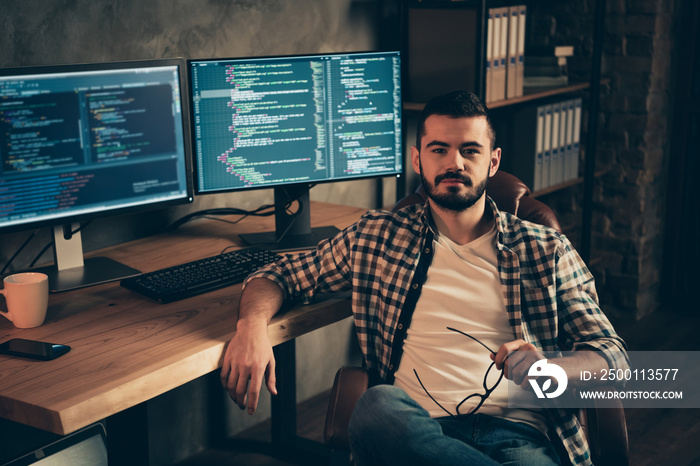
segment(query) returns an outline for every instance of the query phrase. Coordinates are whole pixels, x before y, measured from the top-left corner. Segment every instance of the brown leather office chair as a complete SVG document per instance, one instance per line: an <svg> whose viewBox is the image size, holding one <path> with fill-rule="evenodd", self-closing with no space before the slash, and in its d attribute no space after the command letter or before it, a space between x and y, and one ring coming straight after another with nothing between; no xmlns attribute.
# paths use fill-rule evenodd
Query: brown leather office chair
<svg viewBox="0 0 700 466"><path fill-rule="evenodd" d="M619 399L613 408L609 400L605 400L605 408L594 405L577 413L590 447L593 463L598 466L603 465L626 466L629 462L628 456L629 450L624 410ZM324 434L324 443L333 450L332 464L347 464L349 447L348 434L348 425L355 403L368 387L369 378L366 370L360 367L342 367L336 375L327 412ZM530 192L526 185L515 176L499 171L489 182L487 192L494 200L500 209L517 215L521 218L536 223L549 226L561 232L561 227L551 209L543 203L529 196ZM423 190L420 186L414 193L410 194L398 202L393 210L424 201L426 197ZM609 390L607 386L599 390Z"/></svg>

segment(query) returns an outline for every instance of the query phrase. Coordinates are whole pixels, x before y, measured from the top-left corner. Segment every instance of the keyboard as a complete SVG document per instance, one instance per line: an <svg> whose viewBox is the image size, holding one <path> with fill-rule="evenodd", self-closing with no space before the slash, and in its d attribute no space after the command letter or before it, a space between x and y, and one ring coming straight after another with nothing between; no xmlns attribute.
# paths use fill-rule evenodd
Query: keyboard
<svg viewBox="0 0 700 466"><path fill-rule="evenodd" d="M160 303L167 303L191 297L242 282L247 276L261 267L283 257L269 250L255 247L250 247L198 260L127 278L121 281L121 286L129 289Z"/></svg>

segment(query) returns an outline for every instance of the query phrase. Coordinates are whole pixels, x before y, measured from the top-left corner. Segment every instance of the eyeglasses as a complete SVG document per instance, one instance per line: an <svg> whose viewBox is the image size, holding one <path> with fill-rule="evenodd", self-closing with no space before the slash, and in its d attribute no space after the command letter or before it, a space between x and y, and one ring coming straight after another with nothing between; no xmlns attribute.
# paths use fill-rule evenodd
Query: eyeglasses
<svg viewBox="0 0 700 466"><path fill-rule="evenodd" d="M419 383L425 392L435 404L452 417L474 414L483 404L490 395L497 387L503 377L503 371L501 371L498 377L495 381L489 379L489 375L495 366L495 361L490 364L485 374L483 382L484 393L474 393L469 395L460 401L456 408L457 415L456 416L444 407L431 395L422 382L415 369L413 371ZM491 353L497 354L481 341L470 335L454 328L447 327L448 330L456 332L473 340L485 348ZM464 404L474 399L478 399L478 403L466 413L460 412Z"/></svg>

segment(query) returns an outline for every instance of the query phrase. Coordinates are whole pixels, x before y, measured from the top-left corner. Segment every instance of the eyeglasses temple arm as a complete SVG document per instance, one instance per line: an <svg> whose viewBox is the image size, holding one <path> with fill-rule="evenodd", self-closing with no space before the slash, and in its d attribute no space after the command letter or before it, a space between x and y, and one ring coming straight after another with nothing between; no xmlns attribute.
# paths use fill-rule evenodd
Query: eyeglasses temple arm
<svg viewBox="0 0 700 466"><path fill-rule="evenodd" d="M479 344L490 352L495 355L497 353L496 352L492 350L487 346L483 343L474 337L457 329L450 327L446 327L447 329L461 334L473 340Z"/></svg>
<svg viewBox="0 0 700 466"><path fill-rule="evenodd" d="M430 398L433 402L449 415L453 417L455 416L451 413L438 402L428 391L423 384L415 369L413 369L413 371L419 383L425 392Z"/></svg>

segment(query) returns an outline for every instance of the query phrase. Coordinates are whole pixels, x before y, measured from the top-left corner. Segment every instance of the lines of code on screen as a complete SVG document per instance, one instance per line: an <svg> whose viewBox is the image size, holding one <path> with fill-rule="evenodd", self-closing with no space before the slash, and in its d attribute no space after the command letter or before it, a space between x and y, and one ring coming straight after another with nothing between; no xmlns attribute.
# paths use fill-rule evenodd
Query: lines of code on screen
<svg viewBox="0 0 700 466"><path fill-rule="evenodd" d="M177 82L176 67L169 66L160 68L131 68L108 70L63 72L54 69L20 76L0 76L0 226L11 226L146 204L161 202L186 195L185 151Z"/></svg>
<svg viewBox="0 0 700 466"><path fill-rule="evenodd" d="M401 146L400 65L397 54L381 54L377 53L194 62L192 69L192 88L199 191L210 191L334 180L401 173Z"/></svg>

